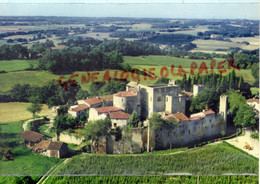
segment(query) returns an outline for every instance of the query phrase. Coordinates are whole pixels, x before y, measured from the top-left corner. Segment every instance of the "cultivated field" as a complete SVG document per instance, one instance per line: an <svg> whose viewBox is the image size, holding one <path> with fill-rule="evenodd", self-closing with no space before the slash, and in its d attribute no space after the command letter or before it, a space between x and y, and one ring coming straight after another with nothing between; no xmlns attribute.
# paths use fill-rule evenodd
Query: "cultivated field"
<svg viewBox="0 0 260 184"><path fill-rule="evenodd" d="M241 48L247 50L251 50L258 49L259 47L259 36L254 36L256 37L243 37L229 38L233 41L231 42L241 42L246 41L250 43L249 45L245 45L245 46Z"/></svg>
<svg viewBox="0 0 260 184"><path fill-rule="evenodd" d="M5 92L9 90L16 84L23 84L28 83L28 84L40 86L45 85L51 80L53 79L57 79L60 77L57 75L51 74L50 72L44 71L20 71L16 72L12 72L4 73L0 74L0 81L1 91Z"/></svg>
<svg viewBox="0 0 260 184"><path fill-rule="evenodd" d="M227 51L215 51L218 49L224 49L228 50L231 47L238 47L242 48L246 46L246 44L237 43L224 41L212 40L206 40L198 39L191 42L197 45L197 48L193 49L192 52L199 52L214 53L212 52L219 53L227 53Z"/></svg>
<svg viewBox="0 0 260 184"><path fill-rule="evenodd" d="M8 103L0 103L0 123L4 123L9 122L18 121L32 118L32 113L26 110L30 103L16 102L10 102ZM42 116L46 116L51 114L51 110L45 105L42 106L42 111L38 114L36 115Z"/></svg>
<svg viewBox="0 0 260 184"><path fill-rule="evenodd" d="M209 30L208 27L209 26L198 26L195 28L189 28L193 30L179 31L172 32L175 34L190 34L196 36L197 36L197 33L200 32L204 32Z"/></svg>
<svg viewBox="0 0 260 184"><path fill-rule="evenodd" d="M34 67L36 67L38 62L37 60L1 60L0 63L0 71L4 71L8 72L15 71L24 70L30 67L31 64Z"/></svg>
<svg viewBox="0 0 260 184"><path fill-rule="evenodd" d="M239 150L225 143L220 143L218 144L205 146L196 150L187 151L182 153L157 155L149 154L151 155L83 155L75 156L53 173L54 175L61 174L71 174L100 175L159 175L175 173L190 173L198 175L219 174L235 173L240 174L245 173L258 174L258 159Z"/></svg>

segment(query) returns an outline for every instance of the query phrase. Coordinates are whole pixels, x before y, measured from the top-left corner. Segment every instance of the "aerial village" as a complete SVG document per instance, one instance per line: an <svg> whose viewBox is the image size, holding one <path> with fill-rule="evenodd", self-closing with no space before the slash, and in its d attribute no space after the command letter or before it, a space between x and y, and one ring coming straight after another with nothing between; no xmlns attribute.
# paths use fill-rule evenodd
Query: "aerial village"
<svg viewBox="0 0 260 184"><path fill-rule="evenodd" d="M103 120L107 118L111 119L111 130L115 133L108 135L101 135L98 140L98 145L95 141L91 143L96 153L111 154L134 153L141 153L145 151L151 151L155 149L159 150L190 145L201 142L203 140L209 140L220 137L221 133L227 131L227 96L224 95L220 96L220 103L219 112L215 112L210 109L206 109L201 112L192 114L188 118L185 114L186 100L196 96L206 88L202 85L193 85L193 93L185 91L180 91L174 80L170 80L169 84L159 85L151 85L147 86L131 81L126 86L126 91L119 92L111 95L100 96L79 100L73 105L69 107L67 113L71 116L77 118L88 113L88 118L83 126L78 128L84 128L88 126L88 122L94 122L98 120ZM54 137L47 136L36 131L25 130L19 137L24 139L24 143L27 147L31 148L33 152L50 157L56 157L61 158L70 156L68 150L67 143L71 144L80 145L84 142L85 136L78 137L61 132ZM149 119L154 114L160 114L163 120L174 122L171 126L164 126L157 128L155 132L150 127ZM129 131L128 127L131 117L134 113L143 119ZM48 121L49 126L53 127L54 119L59 111L59 106L52 107L52 115ZM247 103L255 106L259 111L259 104L257 100L251 99ZM119 138L116 132L120 130L121 134Z"/></svg>

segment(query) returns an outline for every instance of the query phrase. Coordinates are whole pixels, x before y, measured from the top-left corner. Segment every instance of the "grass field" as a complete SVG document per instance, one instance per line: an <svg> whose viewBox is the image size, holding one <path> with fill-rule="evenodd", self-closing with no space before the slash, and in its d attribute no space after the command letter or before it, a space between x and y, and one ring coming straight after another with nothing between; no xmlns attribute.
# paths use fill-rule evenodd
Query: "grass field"
<svg viewBox="0 0 260 184"><path fill-rule="evenodd" d="M15 85L16 84L23 84L28 83L28 84L40 86L45 85L51 80L53 79L57 79L60 77L57 75L51 74L50 72L44 71L19 71L17 72L12 72L4 73L0 74L0 81L1 91L3 91L5 92L11 89L11 87Z"/></svg>
<svg viewBox="0 0 260 184"><path fill-rule="evenodd" d="M258 159L255 158L232 147L225 143L220 143L213 145L209 145L198 149L176 154L148 155L83 155L75 156L57 170L55 171L54 175L59 174L74 174L78 175L82 174L91 175L139 175L158 175L174 173L187 173L203 175L215 174L220 175L218 174L237 173L235 174L247 173L258 174Z"/></svg>
<svg viewBox="0 0 260 184"><path fill-rule="evenodd" d="M246 41L250 43L249 45L245 45L244 47L241 47L246 50L251 50L258 49L259 47L259 36L254 36L256 37L243 37L229 38L233 41L231 42L241 42Z"/></svg>
<svg viewBox="0 0 260 184"><path fill-rule="evenodd" d="M156 76L160 77L160 71L162 67L166 66L169 70L169 74L168 78L177 80L183 78L179 76L173 76L170 71L171 71L171 65L174 64L175 68L174 70L176 75L177 72L178 74L178 66L181 65L188 75L190 72L191 63L194 62L198 63L197 64L197 69L194 70L195 75L196 74L201 63L204 62L206 63L208 70L209 73L211 73L210 66L211 60L199 60L191 59L179 58L167 56L141 56L137 57L125 56L124 58L125 62L130 64L133 67L135 67L148 70L150 68L155 68L154 72ZM240 71L236 70L235 71L237 75L238 76L242 75L243 76L245 81L251 84L255 81L255 80L251 73L251 70L243 70L241 69ZM222 75L225 75L232 71L227 69L227 61L225 65L224 65L227 72ZM217 63L224 60L220 58L216 58ZM217 67L216 65L213 72L218 72ZM149 82L151 83L154 81L147 81L146 80L147 85ZM203 72L204 75L207 72Z"/></svg>
<svg viewBox="0 0 260 184"><path fill-rule="evenodd" d="M50 158L32 153L31 150L23 146L23 142L21 138L16 137L23 132L23 130L21 126L22 121L18 122L1 123L0 126L1 130L0 131L1 135L5 135L1 137L1 143L4 143L6 149L10 149L15 155L13 161L4 161L6 162L1 161L0 168L0 175L42 175L46 173L49 169L60 162L62 160L55 158Z"/></svg>
<svg viewBox="0 0 260 184"><path fill-rule="evenodd" d="M32 113L31 113L25 109L30 105L30 103L14 102L10 102L8 103L0 103L0 123L3 123L16 121L28 119L32 118ZM44 104L42 110L39 115L38 113L37 115L44 116L51 114L51 110L45 105Z"/></svg>
<svg viewBox="0 0 260 184"><path fill-rule="evenodd" d="M30 67L30 64L35 67L37 65L38 61L36 60L1 60L0 63L0 71L4 71L9 72L13 71L24 70Z"/></svg>
<svg viewBox="0 0 260 184"><path fill-rule="evenodd" d="M224 41L212 40L206 40L198 39L191 42L197 45L197 48L196 48L191 51L196 52L212 52L219 53L219 51L216 51L216 49L229 49L231 47L238 47L242 48L247 45L245 44L237 43ZM222 53L228 53L225 51L220 51L221 54Z"/></svg>

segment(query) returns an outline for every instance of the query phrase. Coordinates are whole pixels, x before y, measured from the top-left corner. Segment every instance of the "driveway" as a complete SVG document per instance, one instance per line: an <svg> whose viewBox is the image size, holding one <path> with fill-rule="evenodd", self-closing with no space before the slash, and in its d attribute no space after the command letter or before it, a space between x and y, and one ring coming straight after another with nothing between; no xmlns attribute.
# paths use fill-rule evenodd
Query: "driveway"
<svg viewBox="0 0 260 184"><path fill-rule="evenodd" d="M252 131L250 130L245 130L245 135L236 137L225 141L233 145L254 156L258 158L259 158L259 140L250 138L250 135ZM249 144L252 149L253 150L249 150L245 148L244 148L246 144Z"/></svg>

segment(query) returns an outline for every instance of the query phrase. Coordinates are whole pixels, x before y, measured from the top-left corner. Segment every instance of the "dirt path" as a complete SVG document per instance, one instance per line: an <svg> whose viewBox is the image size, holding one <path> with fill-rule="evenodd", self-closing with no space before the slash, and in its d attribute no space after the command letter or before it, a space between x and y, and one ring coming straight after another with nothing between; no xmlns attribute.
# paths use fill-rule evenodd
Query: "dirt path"
<svg viewBox="0 0 260 184"><path fill-rule="evenodd" d="M41 118L37 118L28 120L23 123L22 126L23 130L26 131L29 129L27 128L29 123L33 121L43 119L42 116Z"/></svg>
<svg viewBox="0 0 260 184"><path fill-rule="evenodd" d="M226 142L227 142L246 152L254 156L255 157L259 158L259 141L250 137L250 135L252 131L250 130L245 130L245 135L233 138L234 139L226 140ZM252 150L245 149L244 146L247 144L245 143L249 144L252 149Z"/></svg>

